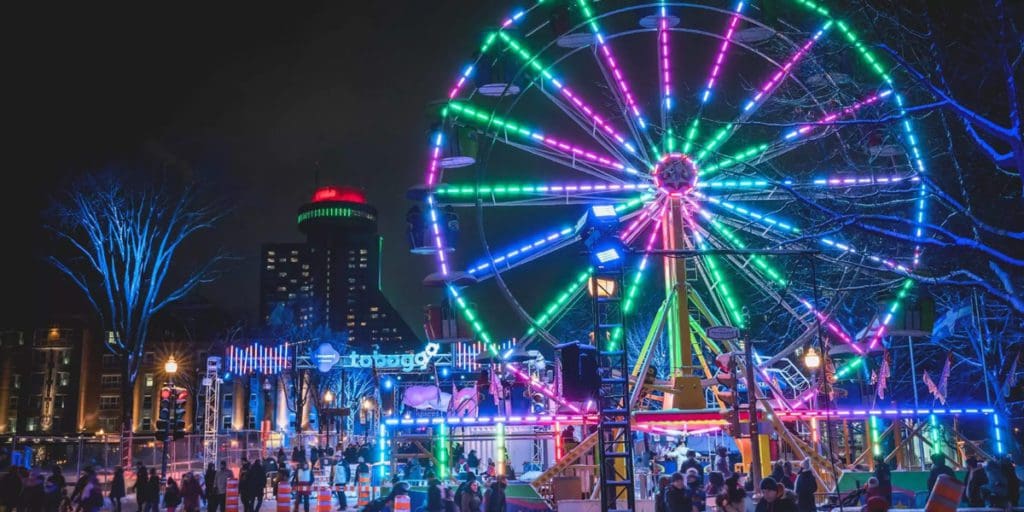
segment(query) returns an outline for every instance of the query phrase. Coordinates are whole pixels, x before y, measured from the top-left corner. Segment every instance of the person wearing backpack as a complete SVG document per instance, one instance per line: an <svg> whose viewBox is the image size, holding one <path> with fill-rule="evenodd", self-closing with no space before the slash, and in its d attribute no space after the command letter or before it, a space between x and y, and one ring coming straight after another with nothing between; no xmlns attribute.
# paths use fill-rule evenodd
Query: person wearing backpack
<svg viewBox="0 0 1024 512"><path fill-rule="evenodd" d="M175 512L176 508L181 502L181 492L174 478L170 477L167 480L166 488L164 494L164 506L167 512Z"/></svg>

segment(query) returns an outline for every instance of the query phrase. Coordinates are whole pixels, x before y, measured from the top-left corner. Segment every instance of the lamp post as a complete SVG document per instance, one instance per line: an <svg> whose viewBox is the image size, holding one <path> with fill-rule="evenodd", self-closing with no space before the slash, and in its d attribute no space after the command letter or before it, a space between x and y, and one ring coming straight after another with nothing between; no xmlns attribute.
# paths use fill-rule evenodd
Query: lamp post
<svg viewBox="0 0 1024 512"><path fill-rule="evenodd" d="M325 434L325 439L324 446L330 446L330 440L332 421L332 414L331 414L334 398L335 398L333 392L328 388L323 394L322 399L323 407L320 409L324 416L319 423Z"/></svg>
<svg viewBox="0 0 1024 512"><path fill-rule="evenodd" d="M167 421L165 427L165 437L162 444L161 483L166 482L167 469L168 463L168 442L173 439L172 434L172 426L174 422L173 414L176 398L174 390L173 378L178 369L178 365L173 355L164 363L164 371L167 377L167 384L169 395L169 408Z"/></svg>

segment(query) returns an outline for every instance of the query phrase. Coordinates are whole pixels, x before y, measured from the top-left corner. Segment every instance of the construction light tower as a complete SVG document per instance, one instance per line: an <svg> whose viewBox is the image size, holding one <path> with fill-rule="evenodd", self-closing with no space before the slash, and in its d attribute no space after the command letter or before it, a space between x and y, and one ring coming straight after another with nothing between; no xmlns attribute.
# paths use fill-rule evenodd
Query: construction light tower
<svg viewBox="0 0 1024 512"><path fill-rule="evenodd" d="M219 374L221 367L221 358L217 356L212 356L207 358L206 373L202 382L205 389L204 404L203 456L204 466L217 463L218 441L218 424L220 397L219 389L221 381Z"/></svg>

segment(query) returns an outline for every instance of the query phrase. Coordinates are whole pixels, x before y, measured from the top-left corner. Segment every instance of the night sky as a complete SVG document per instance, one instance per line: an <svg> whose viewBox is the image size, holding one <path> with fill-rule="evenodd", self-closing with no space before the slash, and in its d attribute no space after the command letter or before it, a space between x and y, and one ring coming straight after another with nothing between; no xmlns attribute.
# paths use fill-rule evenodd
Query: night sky
<svg viewBox="0 0 1024 512"><path fill-rule="evenodd" d="M385 242L384 289L412 326L419 325L421 306L436 294L419 283L431 269L428 261L405 251L405 189L421 179L426 149L426 103L443 96L447 84L476 44L478 28L499 17L501 1L280 3L269 9L258 3L189 7L176 4L162 9L99 5L54 7L10 17L13 65L5 75L17 92L9 95L17 122L8 125L20 142L10 149L2 216L4 233L9 235L2 263L6 302L0 325L25 324L74 311L77 293L39 259L48 248L39 226L41 210L59 184L74 173L121 166L142 154L162 154L183 162L228 187L235 210L208 244L239 258L228 265L219 281L200 290L202 295L244 319L255 317L258 297L258 251L262 242L302 240L295 226L295 210L311 196L318 169L320 182L361 186L378 209Z"/></svg>

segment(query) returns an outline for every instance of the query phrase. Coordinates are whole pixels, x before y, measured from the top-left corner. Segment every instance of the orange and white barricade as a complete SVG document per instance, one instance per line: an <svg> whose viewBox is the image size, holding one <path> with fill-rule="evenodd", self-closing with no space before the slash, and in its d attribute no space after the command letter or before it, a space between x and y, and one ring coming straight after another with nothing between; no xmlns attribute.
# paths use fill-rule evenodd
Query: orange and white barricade
<svg viewBox="0 0 1024 512"><path fill-rule="evenodd" d="M332 512L332 497L330 488L326 486L318 486L317 495L316 512Z"/></svg>
<svg viewBox="0 0 1024 512"><path fill-rule="evenodd" d="M291 493L291 486L289 481L286 479L278 482L278 488L276 504L276 512L291 512L291 502L292 498Z"/></svg>
<svg viewBox="0 0 1024 512"><path fill-rule="evenodd" d="M372 489L370 485L370 476L367 474L360 474L358 478L357 489L358 494L357 507L360 508L364 507L369 504L371 497L371 493Z"/></svg>
<svg viewBox="0 0 1024 512"><path fill-rule="evenodd" d="M225 502L225 512L239 512L240 506L239 491L238 486L239 482L235 479L229 479L227 483Z"/></svg>
<svg viewBox="0 0 1024 512"><path fill-rule="evenodd" d="M395 497L393 507L393 512L410 512L411 508L411 498L407 495L399 495Z"/></svg>

